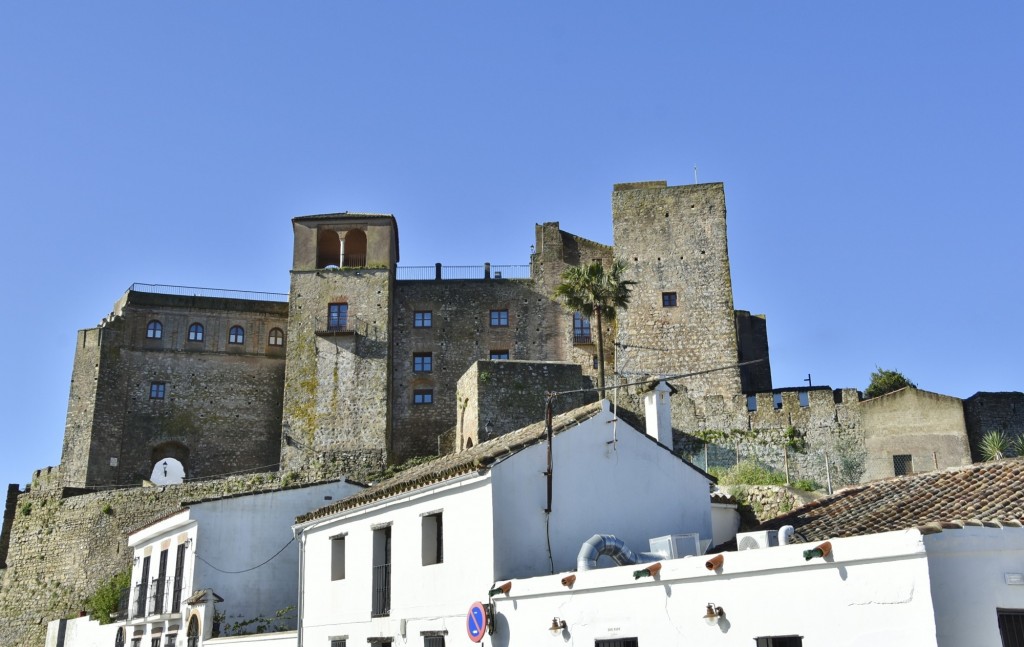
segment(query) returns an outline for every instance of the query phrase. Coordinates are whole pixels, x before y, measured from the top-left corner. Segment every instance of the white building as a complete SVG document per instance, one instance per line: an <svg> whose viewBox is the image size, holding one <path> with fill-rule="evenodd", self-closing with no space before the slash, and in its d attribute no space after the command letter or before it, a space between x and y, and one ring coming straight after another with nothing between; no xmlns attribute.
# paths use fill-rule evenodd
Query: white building
<svg viewBox="0 0 1024 647"><path fill-rule="evenodd" d="M228 634L285 629L295 629L295 611L277 612L296 606L299 553L290 529L295 517L361 490L365 486L345 480L294 487L275 491L237 494L181 504L184 508L128 535L128 545L133 554L132 578L126 617L115 626L100 626L89 618L50 623L47 647L199 647L216 633Z"/></svg>
<svg viewBox="0 0 1024 647"><path fill-rule="evenodd" d="M596 533L613 534L637 551L647 550L649 538L678 533L695 533L707 543L712 533L708 475L671 453L666 446L614 417L606 400L554 418L550 464L544 423L539 423L400 473L347 499L300 518L294 530L301 544L299 645L320 647L470 644L464 624L470 603L487 599L489 590L507 580L560 572L574 568L581 544ZM650 407L658 398L667 411L667 392L663 390L648 395ZM658 429L653 407L648 414L653 435Z"/></svg>

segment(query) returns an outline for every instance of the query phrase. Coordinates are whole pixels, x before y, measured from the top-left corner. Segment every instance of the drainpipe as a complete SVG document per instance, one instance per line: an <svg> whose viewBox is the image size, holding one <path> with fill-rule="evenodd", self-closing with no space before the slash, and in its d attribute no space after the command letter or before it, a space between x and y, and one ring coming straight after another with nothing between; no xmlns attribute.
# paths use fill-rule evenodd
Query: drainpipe
<svg viewBox="0 0 1024 647"><path fill-rule="evenodd" d="M299 569L298 588L297 611L297 647L302 647L303 643L303 623L304 571L305 541L305 536L302 528L296 528L294 532L299 540Z"/></svg>

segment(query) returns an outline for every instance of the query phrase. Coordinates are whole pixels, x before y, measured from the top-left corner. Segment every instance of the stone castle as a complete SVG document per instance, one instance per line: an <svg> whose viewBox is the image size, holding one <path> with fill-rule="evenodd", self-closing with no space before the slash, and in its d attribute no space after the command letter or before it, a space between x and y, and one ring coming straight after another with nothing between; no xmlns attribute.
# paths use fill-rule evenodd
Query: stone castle
<svg viewBox="0 0 1024 647"><path fill-rule="evenodd" d="M604 331L606 366L624 384L665 375L692 375L673 380L672 417L678 451L703 467L741 454L787 469L793 476L840 484L969 463L980 434L996 429L1019 435L1024 429L1024 393L980 393L965 400L910 388L866 401L857 390L822 387L773 388L765 317L734 308L728 252L724 185L668 186L664 181L615 185L612 193L613 247L563 232L556 221L538 225L529 266L400 268L398 224L392 215L342 213L293 218L294 249L289 295L134 285L97 327L78 332L61 464L35 473L31 490L9 489L0 553L0 616L12 620L0 633L0 644L16 645L39 633L39 621L67 613L100 582L124 566L124 531L174 509L184 499L249 488L276 488L293 481L349 476L363 478L411 457L457 451L543 418L547 392L582 391L556 401L560 411L593 400L597 371L596 325L554 301L554 291L567 267L621 259L634 286L630 303ZM642 416L642 386L610 391L624 415ZM169 488L123 487L157 482L169 464L187 483ZM781 449L796 432L805 442L804 451L789 454ZM88 548L96 536L104 538L102 551ZM69 556L64 544L79 546Z"/></svg>

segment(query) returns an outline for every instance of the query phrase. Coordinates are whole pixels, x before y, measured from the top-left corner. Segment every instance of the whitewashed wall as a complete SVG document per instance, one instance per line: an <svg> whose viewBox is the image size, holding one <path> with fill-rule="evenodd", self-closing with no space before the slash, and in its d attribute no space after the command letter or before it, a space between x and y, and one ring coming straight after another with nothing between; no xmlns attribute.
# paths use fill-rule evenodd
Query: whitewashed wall
<svg viewBox="0 0 1024 647"><path fill-rule="evenodd" d="M1007 575L1016 575L1024 581L1024 529L968 527L925 536L924 540L931 574L931 591L935 604L939 647L955 647L967 645L982 647L1001 645L997 623L996 608L1024 610L1024 584L1007 584Z"/></svg>
<svg viewBox="0 0 1024 647"><path fill-rule="evenodd" d="M298 546L292 539L291 527L296 517L357 492L361 487L343 481L294 489L221 499L192 505L191 516L198 524L197 538L193 546L195 557L193 590L211 588L225 600L216 606L227 614L226 624L263 615L270 618L280 609L297 604ZM286 546L282 552L265 565L257 566ZM220 571L240 571L244 573L225 573Z"/></svg>
<svg viewBox="0 0 1024 647"><path fill-rule="evenodd" d="M305 552L302 587L302 645L328 646L330 637L349 635L349 645L365 645L368 636L393 636L398 644L405 644L402 635L414 645L421 645L420 631L462 632L463 617L470 601L485 598L492 583L492 513L489 474L475 474L394 498L385 505L370 506L345 513L302 529ZM392 544L392 583L391 612L387 618L371 618L372 560L373 525L391 522ZM442 512L444 559L443 563L424 566L422 562L422 513ZM331 581L331 537L346 531L346 578L338 581Z"/></svg>
<svg viewBox="0 0 1024 647"><path fill-rule="evenodd" d="M102 625L90 616L71 619L48 622L45 643L45 647L57 647L60 643L67 647L112 647L115 642L116 633L120 625L116 624L108 624ZM61 635L61 625L63 625L63 643L59 642Z"/></svg>
<svg viewBox="0 0 1024 647"><path fill-rule="evenodd" d="M650 538L673 534L698 532L703 539L712 539L708 480L641 432L633 431L621 420L614 430L607 400L602 413L555 436L553 460L553 498L551 518L551 543L555 572L574 570L581 545L595 534L614 534L636 552L648 552ZM495 578L500 579L551 573L545 528L547 447L542 443L524 450L494 468L493 485L495 516Z"/></svg>
<svg viewBox="0 0 1024 647"><path fill-rule="evenodd" d="M755 636L802 635L805 645L895 647L936 645L928 567L922 536L914 530L834 541L833 559L805 562L802 556L807 544L725 554L725 564L718 574L705 569L705 556L664 561L659 578L633 579L634 566L612 567L578 573L571 591L559 583L564 574L512 581L512 596L497 598L498 632L484 642L487 646L534 645L572 645L592 647L595 639L638 637L640 646L685 645L753 645ZM724 608L726 616L718 626L708 626L702 618L708 601ZM554 636L548 631L554 615L567 622L567 630ZM452 640L449 645L469 645L468 640Z"/></svg>

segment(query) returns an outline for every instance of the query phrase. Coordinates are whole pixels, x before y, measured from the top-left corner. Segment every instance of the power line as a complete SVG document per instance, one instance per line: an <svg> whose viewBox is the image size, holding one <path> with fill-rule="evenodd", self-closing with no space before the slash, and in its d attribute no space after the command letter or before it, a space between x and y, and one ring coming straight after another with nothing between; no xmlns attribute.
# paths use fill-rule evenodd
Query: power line
<svg viewBox="0 0 1024 647"><path fill-rule="evenodd" d="M198 559L220 573L229 574L239 574L249 572L259 568L267 564L279 555L295 541L294 535L285 545L272 556L263 562L253 567L241 570L235 571L224 570L212 564L197 553L194 553L196 559Z"/></svg>

